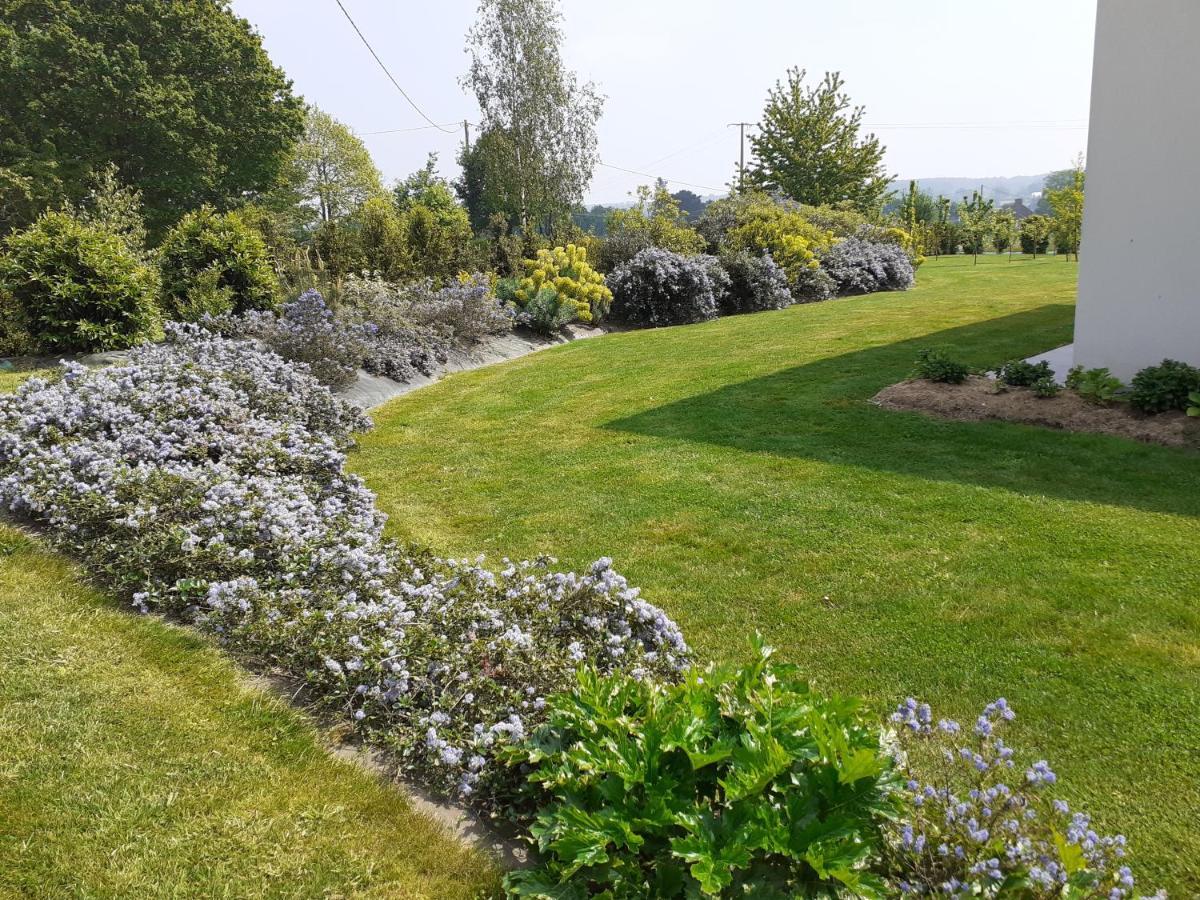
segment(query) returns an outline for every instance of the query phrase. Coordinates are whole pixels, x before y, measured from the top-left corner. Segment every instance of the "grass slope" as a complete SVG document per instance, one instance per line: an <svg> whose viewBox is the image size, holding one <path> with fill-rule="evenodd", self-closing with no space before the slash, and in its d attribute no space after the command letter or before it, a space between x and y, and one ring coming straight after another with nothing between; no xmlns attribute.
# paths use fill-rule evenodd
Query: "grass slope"
<svg viewBox="0 0 1200 900"><path fill-rule="evenodd" d="M387 405L351 463L379 494L393 535L452 553L530 555L549 550L574 567L604 554L678 619L701 655L726 659L745 654L748 634L757 628L825 688L867 695L881 712L908 694L930 699L939 713L971 718L985 701L1005 694L1019 711L1011 744L1054 762L1066 794L1092 811L1107 828L1127 830L1143 871L1178 894L1200 893L1200 617L1195 600L1200 594L1200 459L1187 452L1002 423L954 423L880 410L867 401L877 390L906 376L920 347L943 344L974 365L989 365L1068 343L1072 330L1076 267L1062 260L958 259L927 262L912 292L847 299L680 328L631 332L563 346L500 366L458 375Z"/></svg>
<svg viewBox="0 0 1200 900"><path fill-rule="evenodd" d="M487 862L448 839L438 826L413 812L401 795L359 769L328 756L308 721L269 694L245 685L235 664L196 635L151 617L134 617L79 581L71 564L11 527L0 526L0 897L339 897L470 898L495 877Z"/></svg>

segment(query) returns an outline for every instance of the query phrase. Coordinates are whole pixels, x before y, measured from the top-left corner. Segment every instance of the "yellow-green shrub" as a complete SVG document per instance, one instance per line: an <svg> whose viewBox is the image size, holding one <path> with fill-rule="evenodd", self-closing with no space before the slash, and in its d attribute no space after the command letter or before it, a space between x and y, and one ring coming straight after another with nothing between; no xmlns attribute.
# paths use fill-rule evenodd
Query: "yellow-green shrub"
<svg viewBox="0 0 1200 900"><path fill-rule="evenodd" d="M788 275L789 281L796 282L803 274L802 269L815 269L819 267L819 255L831 248L834 239L831 232L821 230L810 223L799 213L787 210L775 203L754 203L739 214L737 224L726 233L725 246L735 252L746 251L758 256L765 251L770 253L775 261Z"/></svg>
<svg viewBox="0 0 1200 900"><path fill-rule="evenodd" d="M599 321L607 315L613 296L605 284L603 277L588 264L586 249L573 243L566 246L539 250L536 258L523 261L526 274L518 283L514 297L519 306L525 307L545 289L553 289L560 303L574 306L576 320L587 322Z"/></svg>

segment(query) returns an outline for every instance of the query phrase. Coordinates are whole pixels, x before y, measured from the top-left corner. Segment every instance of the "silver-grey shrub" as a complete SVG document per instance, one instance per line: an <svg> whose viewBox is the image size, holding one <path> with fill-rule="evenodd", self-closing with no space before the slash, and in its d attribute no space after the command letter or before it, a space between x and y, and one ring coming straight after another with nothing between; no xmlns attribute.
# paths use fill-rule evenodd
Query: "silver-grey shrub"
<svg viewBox="0 0 1200 900"><path fill-rule="evenodd" d="M0 397L0 505L9 512L39 522L54 542L84 558L90 568L142 610L160 610L197 625L242 654L308 681L314 700L341 712L367 735L395 748L405 770L421 775L431 786L468 793L488 789L493 752L537 723L547 694L570 686L579 661L645 677L670 677L687 663L687 649L677 627L601 560L582 575L553 571L548 560L487 569L478 561L413 557L386 540L373 493L342 467L354 433L371 425L357 409L337 399L308 372L251 342L226 339L198 327L170 324L166 344L135 349L127 364L98 371L67 363L57 380L30 379L14 394Z"/></svg>
<svg viewBox="0 0 1200 900"><path fill-rule="evenodd" d="M860 237L849 237L835 244L822 258L820 267L836 281L838 295L863 294L881 291L907 290L913 285L914 271L912 262L906 251L897 244L870 240Z"/></svg>
<svg viewBox="0 0 1200 900"><path fill-rule="evenodd" d="M793 302L786 274L767 252L757 255L747 252L726 254L721 260L729 279L729 287L722 298L721 311L728 314L780 309L790 306Z"/></svg>
<svg viewBox="0 0 1200 900"><path fill-rule="evenodd" d="M715 318L718 314L717 300L709 268L713 258L701 256L685 256L657 248L650 248L642 251L608 275L607 284L613 294L612 318L626 323L653 327L700 322Z"/></svg>

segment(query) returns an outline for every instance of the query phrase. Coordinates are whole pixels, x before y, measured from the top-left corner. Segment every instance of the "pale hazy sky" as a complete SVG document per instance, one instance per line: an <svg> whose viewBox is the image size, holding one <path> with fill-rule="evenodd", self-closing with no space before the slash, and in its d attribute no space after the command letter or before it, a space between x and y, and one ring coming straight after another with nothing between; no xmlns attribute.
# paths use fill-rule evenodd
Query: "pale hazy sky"
<svg viewBox="0 0 1200 900"><path fill-rule="evenodd" d="M768 88L794 64L818 78L827 70L840 70L851 95L888 148L888 171L902 177L1029 175L1065 167L1086 147L1095 0L790 0L563 0L566 61L584 80L593 79L608 98L599 127L599 150L603 162L668 178L674 190L686 186L702 194L721 189L734 177L738 131L725 123L758 120ZM271 58L290 75L299 93L357 131L390 181L420 167L429 151L438 151L442 174L456 176L461 123L448 134L432 129L383 134L369 133L426 125L387 80L332 0L234 0L232 8L259 28ZM464 37L477 9L473 0L416 3L396 0L342 0L400 84L436 123L453 123L477 117L476 103L457 84L465 69ZM649 178L597 167L587 201L618 201Z"/></svg>

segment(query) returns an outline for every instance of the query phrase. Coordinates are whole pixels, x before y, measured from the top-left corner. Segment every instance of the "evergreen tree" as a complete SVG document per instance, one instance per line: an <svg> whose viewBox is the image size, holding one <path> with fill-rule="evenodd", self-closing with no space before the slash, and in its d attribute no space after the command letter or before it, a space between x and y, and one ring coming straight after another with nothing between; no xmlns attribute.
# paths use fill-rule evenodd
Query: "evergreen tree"
<svg viewBox="0 0 1200 900"><path fill-rule="evenodd" d="M859 135L864 108L851 106L839 73L827 73L818 87L805 87L805 70L794 68L770 91L757 132L750 137L753 157L746 170L747 185L812 205L848 203L866 214L880 210L891 180L882 166L885 148L873 134Z"/></svg>

